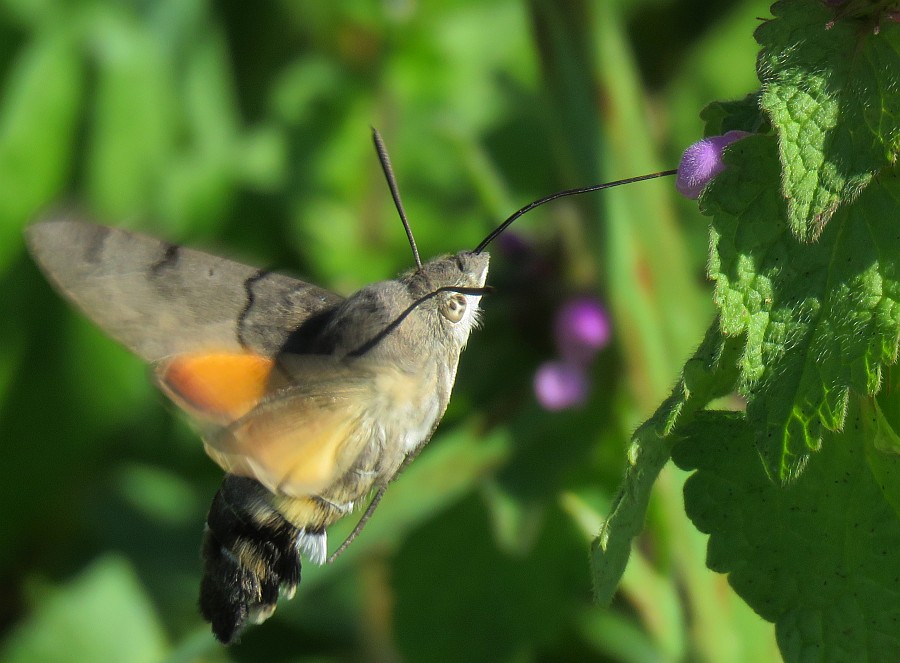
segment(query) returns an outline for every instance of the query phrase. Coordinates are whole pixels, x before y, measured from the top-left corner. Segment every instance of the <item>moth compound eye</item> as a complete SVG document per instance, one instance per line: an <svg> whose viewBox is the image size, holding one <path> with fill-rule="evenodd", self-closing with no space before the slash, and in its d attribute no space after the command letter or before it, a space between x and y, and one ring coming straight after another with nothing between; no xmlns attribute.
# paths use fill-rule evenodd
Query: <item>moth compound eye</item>
<svg viewBox="0 0 900 663"><path fill-rule="evenodd" d="M462 318L465 312L467 304L465 296L457 293L443 299L439 307L440 313L448 320L453 323L459 322Z"/></svg>

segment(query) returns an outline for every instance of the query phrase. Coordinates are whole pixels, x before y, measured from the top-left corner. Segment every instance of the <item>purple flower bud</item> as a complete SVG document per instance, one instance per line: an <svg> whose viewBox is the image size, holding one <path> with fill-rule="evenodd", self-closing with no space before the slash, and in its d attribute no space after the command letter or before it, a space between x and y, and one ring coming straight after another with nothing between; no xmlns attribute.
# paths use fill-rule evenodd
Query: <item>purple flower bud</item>
<svg viewBox="0 0 900 663"><path fill-rule="evenodd" d="M567 361L574 364L585 365L591 361L597 352L608 344L611 336L611 326L609 317L604 307L596 298L585 296L571 299L558 310L555 319L555 339L559 353Z"/></svg>
<svg viewBox="0 0 900 663"><path fill-rule="evenodd" d="M708 182L725 168L722 158L722 152L726 146L751 134L745 131L733 130L721 136L716 136L705 138L693 144L686 149L679 164L676 182L676 189L687 198L696 199Z"/></svg>
<svg viewBox="0 0 900 663"><path fill-rule="evenodd" d="M557 411L581 405L585 402L589 389L589 382L586 374L581 367L564 362L553 361L543 363L535 373L534 382L535 397L544 409L552 411Z"/></svg>

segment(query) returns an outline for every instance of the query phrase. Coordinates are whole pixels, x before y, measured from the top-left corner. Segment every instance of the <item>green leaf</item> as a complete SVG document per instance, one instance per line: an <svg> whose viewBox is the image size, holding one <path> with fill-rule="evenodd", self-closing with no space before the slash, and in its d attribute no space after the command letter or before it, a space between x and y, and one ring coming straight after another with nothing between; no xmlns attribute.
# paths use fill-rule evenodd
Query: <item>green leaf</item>
<svg viewBox="0 0 900 663"><path fill-rule="evenodd" d="M878 416L882 422L874 442L875 446L883 450L900 454L900 368L893 366L884 371L884 384L877 396L875 403Z"/></svg>
<svg viewBox="0 0 900 663"><path fill-rule="evenodd" d="M779 168L774 138L757 136L736 142L725 154L730 167L714 180L703 197L704 213L712 215L710 275L716 281L715 300L720 309L723 333L730 336L748 335L741 366L741 389L748 399L748 417L757 434L757 442L772 475L785 482L799 474L810 453L820 447L823 427L836 431L844 425L849 387L860 393L874 393L880 384L882 366L895 362L900 336L900 284L895 267L900 256L895 214L900 196L900 179L885 172L852 203L841 208L815 244L804 244L787 229L785 203L777 187Z"/></svg>
<svg viewBox="0 0 900 663"><path fill-rule="evenodd" d="M780 158L784 168L783 193L788 202L789 226L803 241L815 240L839 207L848 203L868 185L876 173L895 161L900 147L900 30L900 26L886 22L876 34L873 23L850 20L830 22L834 15L820 3L800 0L787 0L774 4L775 19L762 24L755 34L762 48L758 64L759 76L763 85L762 104L778 134Z"/></svg>
<svg viewBox="0 0 900 663"><path fill-rule="evenodd" d="M722 335L717 321L709 329L703 343L684 367L681 381L652 417L635 432L628 453L628 464L623 482L615 499L609 516L591 545L591 563L595 594L598 602L607 604L611 601L628 561L632 540L642 531L647 511L651 489L659 473L669 458L674 433L678 425L714 398L727 394L734 388L737 376L735 367L741 339L727 339Z"/></svg>
<svg viewBox="0 0 900 663"><path fill-rule="evenodd" d="M885 371L886 377L884 388L878 393L872 404L871 418L875 421L874 434L868 442L867 451L869 463L888 502L893 505L896 512L900 515L900 466L895 461L900 455L900 390L900 370L895 366Z"/></svg>
<svg viewBox="0 0 900 663"><path fill-rule="evenodd" d="M740 130L752 133L767 133L769 129L767 121L760 108L760 93L753 93L740 100L734 101L715 101L709 104L701 111L700 116L705 122L704 136L713 136L722 135L733 130Z"/></svg>
<svg viewBox="0 0 900 663"><path fill-rule="evenodd" d="M108 557L98 561L80 576L64 587L50 592L41 601L30 619L19 626L5 643L0 656L5 663L29 663L37 661L44 663L152 663L161 659L167 648L162 630L152 606L130 566L118 558Z"/></svg>
<svg viewBox="0 0 900 663"><path fill-rule="evenodd" d="M621 581L620 591L640 618L662 656L657 653L657 658L679 660L684 657L686 648L683 612L676 587L668 576L660 573L639 549L629 562ZM580 496L570 492L560 495L560 505L590 540L602 526L602 520L592 504ZM607 619L615 619L615 611L611 609L595 608L583 615L585 628L589 622L595 623L600 631L589 637L589 641L596 641L599 650L608 654L616 647L611 643L603 644L610 635L603 626ZM624 660L630 660L625 656L619 656Z"/></svg>
<svg viewBox="0 0 900 663"><path fill-rule="evenodd" d="M900 580L895 559L900 546L900 519L883 494L867 462L866 443L873 434L874 418L860 414L871 407L870 399L862 397L851 403L849 420L843 433L826 433L828 444L810 460L803 476L786 488L773 484L766 475L753 447L754 429L741 413L703 412L681 431L685 441L676 445L672 457L683 469L697 469L685 486L686 510L698 529L709 534L708 566L719 573L728 573L730 584L758 614L775 623L780 648L785 661L894 661L900 652ZM895 471L900 470L900 456L888 459Z"/></svg>

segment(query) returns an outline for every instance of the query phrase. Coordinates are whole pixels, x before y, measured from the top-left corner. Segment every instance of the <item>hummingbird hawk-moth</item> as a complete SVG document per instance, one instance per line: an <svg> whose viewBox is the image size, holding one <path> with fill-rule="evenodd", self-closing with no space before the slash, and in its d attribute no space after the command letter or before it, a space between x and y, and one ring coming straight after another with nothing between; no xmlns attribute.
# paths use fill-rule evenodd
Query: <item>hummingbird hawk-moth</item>
<svg viewBox="0 0 900 663"><path fill-rule="evenodd" d="M475 249L421 263L378 132L374 140L417 265L396 279L374 283L345 298L306 282L130 232L67 218L39 222L26 229L26 240L36 262L60 292L117 341L150 364L156 384L200 429L207 454L227 472L209 510L202 546L204 569L200 592L200 610L220 642L232 643L247 623L261 623L273 613L280 594L292 596L300 580L301 556L319 565L328 560L326 528L374 495L357 528L331 558L335 557L360 530L389 483L429 440L448 406L460 355L476 323L490 262L485 247L514 220L531 209L555 198L615 186L623 181L560 192L531 203L507 219Z"/></svg>

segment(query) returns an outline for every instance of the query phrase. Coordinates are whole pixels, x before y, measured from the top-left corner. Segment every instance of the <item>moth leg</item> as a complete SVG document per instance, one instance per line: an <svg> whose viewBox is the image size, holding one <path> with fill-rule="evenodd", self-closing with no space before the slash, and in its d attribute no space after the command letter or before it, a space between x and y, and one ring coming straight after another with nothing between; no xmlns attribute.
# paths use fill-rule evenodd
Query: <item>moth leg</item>
<svg viewBox="0 0 900 663"><path fill-rule="evenodd" d="M327 560L327 563L333 563L337 558L352 542L360 533L363 529L368 520L372 515L380 502L386 490L387 486L381 486L372 499L366 510L361 517L355 528L345 540Z"/></svg>
<svg viewBox="0 0 900 663"><path fill-rule="evenodd" d="M372 515L380 502L386 490L387 484L379 488L362 516L354 529L344 541L327 560L327 563L333 563L338 557L352 542L360 533L368 520ZM422 449L423 445L408 454L404 459L400 466L391 478L392 481L395 478L412 462ZM369 474L368 472L356 471L361 475Z"/></svg>
<svg viewBox="0 0 900 663"><path fill-rule="evenodd" d="M341 514L345 514L353 510L354 506L354 502L352 501L346 503L340 504L331 501L320 496L315 496L314 499L328 506Z"/></svg>
<svg viewBox="0 0 900 663"><path fill-rule="evenodd" d="M389 481L394 481L403 471L421 452L425 446L424 444L420 444L418 447L408 453L399 467L394 473Z"/></svg>

